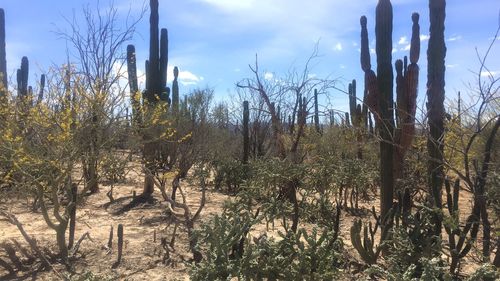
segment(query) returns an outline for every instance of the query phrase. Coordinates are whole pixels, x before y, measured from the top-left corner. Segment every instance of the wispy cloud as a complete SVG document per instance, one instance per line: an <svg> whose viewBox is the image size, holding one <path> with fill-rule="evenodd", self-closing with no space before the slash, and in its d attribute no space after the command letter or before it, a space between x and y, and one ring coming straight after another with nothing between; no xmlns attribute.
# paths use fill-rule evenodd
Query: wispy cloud
<svg viewBox="0 0 500 281"><path fill-rule="evenodd" d="M458 35L454 36L447 38L447 41L451 42L459 40L463 39L462 38L462 37L461 35Z"/></svg>
<svg viewBox="0 0 500 281"><path fill-rule="evenodd" d="M342 51L343 47L341 43L339 42L336 44L335 45L333 49L336 51Z"/></svg>
<svg viewBox="0 0 500 281"><path fill-rule="evenodd" d="M407 37L405 36L403 36L399 39L398 44L401 45L405 45L409 43Z"/></svg>
<svg viewBox="0 0 500 281"><path fill-rule="evenodd" d="M250 9L256 4L256 0L236 0L238 1L232 0L202 0L202 1L228 12L243 11Z"/></svg>
<svg viewBox="0 0 500 281"><path fill-rule="evenodd" d="M405 45L403 48L400 48L400 51L409 51L411 48L411 44L409 44Z"/></svg>
<svg viewBox="0 0 500 281"><path fill-rule="evenodd" d="M482 71L481 74L482 77L495 77L499 75L500 75L500 71Z"/></svg>

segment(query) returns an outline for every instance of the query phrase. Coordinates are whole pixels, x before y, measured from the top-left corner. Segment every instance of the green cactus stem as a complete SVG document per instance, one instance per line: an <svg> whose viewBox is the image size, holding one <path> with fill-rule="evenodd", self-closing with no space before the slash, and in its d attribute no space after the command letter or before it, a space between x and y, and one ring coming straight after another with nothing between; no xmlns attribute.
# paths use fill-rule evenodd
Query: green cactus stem
<svg viewBox="0 0 500 281"><path fill-rule="evenodd" d="M118 253L117 260L116 264L119 264L121 262L123 250L124 234L124 229L122 224L119 224L117 229L117 233L118 243L117 241L118 247Z"/></svg>
<svg viewBox="0 0 500 281"><path fill-rule="evenodd" d="M452 222L448 224L445 224L445 230L448 236L448 240L450 251L451 260L450 267L450 273L455 274L461 259L469 253L477 237L479 229L480 210L478 206L474 206L473 210L467 219L465 226L460 226L459 205L460 181L458 178L453 185L453 190L451 190L451 185L450 181L447 177L444 182L447 198L447 209Z"/></svg>
<svg viewBox="0 0 500 281"><path fill-rule="evenodd" d="M319 134L321 132L320 127L319 118L319 114L318 97L318 93L317 89L314 89L314 122L316 130Z"/></svg>
<svg viewBox="0 0 500 281"><path fill-rule="evenodd" d="M40 78L40 87L37 101L38 105L43 100L44 90L45 86L46 78L45 74L42 74Z"/></svg>
<svg viewBox="0 0 500 281"><path fill-rule="evenodd" d="M243 163L246 164L248 163L250 149L249 128L249 102L244 100L243 105Z"/></svg>
<svg viewBox="0 0 500 281"><path fill-rule="evenodd" d="M140 124L142 119L141 114L140 98L141 99L138 86L136 58L135 47L134 45L127 45L127 69L129 85L130 92L130 96L132 108L132 123L136 128Z"/></svg>
<svg viewBox="0 0 500 281"><path fill-rule="evenodd" d="M443 165L444 137L444 124L445 112L444 108L445 90L445 64L446 48L444 34L444 28L446 0L429 0L430 34L427 53L427 64L428 68L427 79L427 111L429 130L427 145L429 153L428 172L428 179L430 191L432 195L433 203L438 208L442 207L441 197L443 181ZM441 228L439 223L436 227L436 232Z"/></svg>
<svg viewBox="0 0 500 281"><path fill-rule="evenodd" d="M177 66L175 66L173 70L174 78L172 84L172 106L174 113L178 112L179 106L179 87L178 82L179 70Z"/></svg>
<svg viewBox="0 0 500 281"><path fill-rule="evenodd" d="M393 15L391 2L388 0L379 0L376 9L376 24L375 28L376 36L377 76L371 69L368 39L367 24L367 20L364 16L360 18L361 30L361 65L362 69L365 73L365 88L369 91L365 102L374 115L381 139L380 146L381 210L382 217L386 216L392 206L394 190L394 182L393 171L394 161L393 132L394 128L393 105L393 83L392 58L392 27Z"/></svg>
<svg viewBox="0 0 500 281"><path fill-rule="evenodd" d="M0 96L5 96L5 94L7 90L7 73L6 66L7 68L6 55L6 43L5 34L6 36L5 27L5 14L4 10L0 8Z"/></svg>
<svg viewBox="0 0 500 281"><path fill-rule="evenodd" d="M26 98L28 95L28 82L29 68L29 64L28 57L24 56L21 61L21 65L20 69L17 70L17 84L18 96L21 98Z"/></svg>

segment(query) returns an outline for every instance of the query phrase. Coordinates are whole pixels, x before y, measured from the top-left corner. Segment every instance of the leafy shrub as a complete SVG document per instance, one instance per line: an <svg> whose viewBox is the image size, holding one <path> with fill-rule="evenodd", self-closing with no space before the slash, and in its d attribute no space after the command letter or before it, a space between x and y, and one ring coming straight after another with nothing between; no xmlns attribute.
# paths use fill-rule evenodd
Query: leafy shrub
<svg viewBox="0 0 500 281"><path fill-rule="evenodd" d="M243 164L239 161L234 159L227 160L221 161L213 164L215 171L214 185L216 189L221 190L225 189L229 192L235 193L239 191L240 187L243 182L247 177L247 166Z"/></svg>

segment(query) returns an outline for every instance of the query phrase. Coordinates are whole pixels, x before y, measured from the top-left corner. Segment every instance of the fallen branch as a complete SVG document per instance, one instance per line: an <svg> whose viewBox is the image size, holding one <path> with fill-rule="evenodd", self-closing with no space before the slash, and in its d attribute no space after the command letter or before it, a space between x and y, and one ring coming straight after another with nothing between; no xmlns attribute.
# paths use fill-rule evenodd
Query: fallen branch
<svg viewBox="0 0 500 281"><path fill-rule="evenodd" d="M83 234L75 244L71 251L70 257L71 256L75 256L79 249L80 245L83 241L86 237L87 238L92 242L93 242L92 238L90 236L89 232L87 232Z"/></svg>
<svg viewBox="0 0 500 281"><path fill-rule="evenodd" d="M1 212L0 210L0 216L2 216L6 218L8 222L16 226L22 235L23 237L30 246L31 248L41 260L43 266L47 268L50 268L56 275L58 277L62 280L66 280L65 279L50 263L38 246L35 239L31 238L24 229L23 225L19 222L17 218L12 214L2 210Z"/></svg>

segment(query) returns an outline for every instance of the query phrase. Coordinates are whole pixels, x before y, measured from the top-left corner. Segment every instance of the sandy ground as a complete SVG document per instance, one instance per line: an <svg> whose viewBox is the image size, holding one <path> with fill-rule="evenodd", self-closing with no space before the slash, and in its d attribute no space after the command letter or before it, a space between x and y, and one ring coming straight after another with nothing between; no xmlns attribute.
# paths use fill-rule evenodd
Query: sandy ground
<svg viewBox="0 0 500 281"><path fill-rule="evenodd" d="M81 274L88 271L117 280L189 280L186 262L193 256L189 251L186 230L181 226L176 230L174 251L170 251L170 262L167 266L163 262L166 253L161 243L162 238L169 242L172 237L174 225L168 226L168 220L165 215L165 206L158 191L155 192L156 203L135 208L123 214L117 215L113 213L122 206L131 201L133 192L140 193L142 185L142 175L131 173L126 182L115 185L114 192L115 203L106 207L109 200L106 194L110 187L102 183L100 192L87 198L86 202L80 205L77 214L76 240L88 232L91 238L83 240L73 268L74 273ZM55 232L46 225L41 214L32 212L26 199L18 198L10 198L0 204L0 208L6 209L15 214L28 233L38 240L39 245L48 246L55 251ZM207 201L200 218L201 222L206 221L213 215L221 212L224 201L231 198L227 195L209 190L207 192ZM7 272L0 268L0 280L57 280L56 274L50 271L38 272L20 272L15 276L7 277ZM15 239L24 245L25 243L16 227L0 219L0 244ZM355 255L350 242L349 230L355 217L343 211L341 226L341 234L349 254ZM124 244L123 259L119 266L113 269L113 265L117 259L116 232L118 224L124 225ZM182 183L193 213L199 204L201 192L199 188ZM469 210L471 203L470 194L461 191L461 210ZM362 207L369 211L372 205L378 210L378 200L360 203ZM111 226L114 230L113 248L108 249L107 245ZM266 225L261 225L254 228L253 234L257 236L266 231ZM55 270L63 274L69 274L63 266L55 264ZM469 260L466 271L473 270L473 261ZM464 222L467 211L461 211L461 217ZM280 223L276 221L276 230L281 228ZM371 217L368 211L364 217ZM307 228L311 225L300 225ZM4 255L0 250L0 258ZM271 236L276 233L267 233Z"/></svg>

